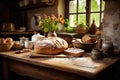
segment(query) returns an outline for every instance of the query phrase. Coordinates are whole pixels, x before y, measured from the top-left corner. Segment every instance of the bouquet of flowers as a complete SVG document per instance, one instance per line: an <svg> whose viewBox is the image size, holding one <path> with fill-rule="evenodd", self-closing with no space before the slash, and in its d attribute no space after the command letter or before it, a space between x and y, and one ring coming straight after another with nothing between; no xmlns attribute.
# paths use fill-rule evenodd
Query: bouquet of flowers
<svg viewBox="0 0 120 80"><path fill-rule="evenodd" d="M62 26L63 24L63 31L65 32L69 32L73 31L73 28L70 27L70 23L69 23L68 19L64 19L62 15L58 16L60 17L58 18L53 14L52 14L49 16L45 14L43 14L43 18L41 18L40 22L39 20L39 25L37 26L41 27L42 27L42 28L45 33L49 32L53 32L57 30L58 30L58 24L59 22Z"/></svg>
<svg viewBox="0 0 120 80"><path fill-rule="evenodd" d="M43 16L43 20L42 18L39 22L39 27L42 27L43 31L46 32L53 32L58 29L58 21L57 17L53 14L50 15L52 16L47 16L45 13Z"/></svg>

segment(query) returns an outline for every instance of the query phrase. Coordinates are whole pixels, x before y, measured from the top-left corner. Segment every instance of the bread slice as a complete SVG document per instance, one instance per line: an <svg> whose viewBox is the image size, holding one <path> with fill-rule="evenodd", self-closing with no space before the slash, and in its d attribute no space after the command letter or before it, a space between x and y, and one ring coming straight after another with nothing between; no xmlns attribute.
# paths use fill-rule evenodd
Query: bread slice
<svg viewBox="0 0 120 80"><path fill-rule="evenodd" d="M85 52L83 49L75 48L69 48L63 51L65 52L63 53L76 57L82 56Z"/></svg>
<svg viewBox="0 0 120 80"><path fill-rule="evenodd" d="M81 40L83 43L95 43L96 42L96 38L94 37L92 37L88 34L87 34L83 36Z"/></svg>

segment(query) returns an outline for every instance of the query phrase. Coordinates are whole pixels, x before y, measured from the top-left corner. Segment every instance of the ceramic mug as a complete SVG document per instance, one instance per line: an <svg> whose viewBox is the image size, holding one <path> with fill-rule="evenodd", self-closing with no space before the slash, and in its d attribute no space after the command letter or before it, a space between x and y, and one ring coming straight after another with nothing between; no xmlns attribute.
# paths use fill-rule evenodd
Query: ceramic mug
<svg viewBox="0 0 120 80"><path fill-rule="evenodd" d="M34 43L31 41L25 41L25 48L29 49L33 49Z"/></svg>

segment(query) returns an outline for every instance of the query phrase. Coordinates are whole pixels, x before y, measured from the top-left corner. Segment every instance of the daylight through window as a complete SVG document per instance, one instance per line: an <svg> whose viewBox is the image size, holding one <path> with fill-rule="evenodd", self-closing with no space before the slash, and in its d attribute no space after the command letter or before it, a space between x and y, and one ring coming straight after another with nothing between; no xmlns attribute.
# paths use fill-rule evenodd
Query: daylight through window
<svg viewBox="0 0 120 80"><path fill-rule="evenodd" d="M101 22L102 22L104 9L105 3L103 0L69 0L69 8L68 12L70 12L67 14L70 14L66 17L68 17L70 22L70 26L76 26L77 24L81 24L82 23L88 25L86 26L90 26L91 22L92 24L92 19L93 21L94 19L97 26L98 28Z"/></svg>

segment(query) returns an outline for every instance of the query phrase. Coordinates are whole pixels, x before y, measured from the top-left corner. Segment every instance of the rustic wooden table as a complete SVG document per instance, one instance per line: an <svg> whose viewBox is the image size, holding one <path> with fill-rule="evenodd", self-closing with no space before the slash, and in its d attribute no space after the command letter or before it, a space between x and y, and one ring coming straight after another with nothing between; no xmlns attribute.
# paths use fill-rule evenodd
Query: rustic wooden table
<svg viewBox="0 0 120 80"><path fill-rule="evenodd" d="M44 80L96 80L98 78L102 78L102 75L106 74L106 70L112 66L115 65L116 61L117 63L119 59L117 58L106 58L102 60L97 61L93 61L89 56L87 56L76 58L30 58L31 53L29 52L17 54L16 55L15 51L8 51L6 52L0 52L0 57L2 58L3 68L3 74L4 80L12 80L9 77L9 72L12 71L18 73L22 75L29 76L37 79Z"/></svg>

